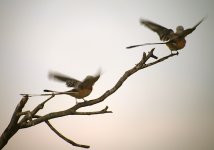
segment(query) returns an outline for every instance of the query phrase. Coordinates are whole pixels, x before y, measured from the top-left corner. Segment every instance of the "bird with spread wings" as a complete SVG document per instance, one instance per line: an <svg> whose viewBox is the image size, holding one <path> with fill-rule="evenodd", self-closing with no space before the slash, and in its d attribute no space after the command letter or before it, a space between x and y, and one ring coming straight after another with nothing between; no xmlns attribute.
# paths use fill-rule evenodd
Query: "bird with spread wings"
<svg viewBox="0 0 214 150"><path fill-rule="evenodd" d="M165 41L162 43L148 43L137 45L135 45L127 47L128 49L140 46L150 45L159 44L166 44L171 51L177 51L184 48L186 43L185 37L193 32L197 27L205 18L201 19L196 25L191 28L189 28L185 30L183 26L177 26L176 31L175 33L172 29L169 29L158 24L148 20L142 19L140 21L141 24L147 27L151 30L157 33L161 41Z"/></svg>
<svg viewBox="0 0 214 150"><path fill-rule="evenodd" d="M66 76L66 75L60 73L52 72L49 73L49 77L50 79L54 79L65 83L68 87L72 87L74 88L68 91L62 92L61 92L50 90L45 89L44 92L52 92L52 93L57 95L62 94L66 94L76 98L76 102L77 104L77 99L83 99L85 101L84 97L88 96L92 91L93 90L93 86L98 79L100 78L101 72L99 71L98 73L93 76L90 75L86 76L84 80L82 81L80 81L74 78Z"/></svg>

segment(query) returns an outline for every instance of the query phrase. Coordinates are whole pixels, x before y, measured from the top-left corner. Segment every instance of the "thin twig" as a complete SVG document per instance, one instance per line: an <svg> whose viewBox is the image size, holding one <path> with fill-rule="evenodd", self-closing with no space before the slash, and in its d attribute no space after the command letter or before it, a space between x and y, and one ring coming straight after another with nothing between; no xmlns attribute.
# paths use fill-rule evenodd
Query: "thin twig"
<svg viewBox="0 0 214 150"><path fill-rule="evenodd" d="M49 121L45 121L46 123L51 129L52 130L60 137L67 142L73 145L74 146L85 148L90 148L90 146L88 145L79 144L67 138L60 133L51 125Z"/></svg>
<svg viewBox="0 0 214 150"><path fill-rule="evenodd" d="M105 107L105 108L99 111L87 112L74 112L74 115L90 115L101 114L108 113L112 113L112 111L106 111L108 110L108 106Z"/></svg>
<svg viewBox="0 0 214 150"><path fill-rule="evenodd" d="M154 50L153 48L146 57L145 56L146 60L145 60L142 58L139 63L129 70L124 73L123 75L114 86L114 87L109 90L108 90L102 95L99 98L79 103L72 107L66 110L47 114L39 118L34 120L30 123L31 122L26 122L22 124L21 125L22 128L24 128L32 126L32 124L35 125L44 122L44 121L60 117L68 115L74 115L75 112L80 108L90 106L99 103L103 101L109 96L118 90L126 80L128 77L132 75L138 71L146 68L153 65L161 62L167 59L176 55L177 54L170 54L151 63L145 64L149 59L150 58L152 58Z"/></svg>
<svg viewBox="0 0 214 150"><path fill-rule="evenodd" d="M69 139L63 135L55 128L54 128L52 124L51 124L48 120L44 122L49 126L51 130L55 132L58 136L67 142L73 145L74 146L85 148L90 148L90 146L89 145L79 144L75 142L74 141ZM36 115L34 117L38 118L41 116Z"/></svg>
<svg viewBox="0 0 214 150"><path fill-rule="evenodd" d="M17 123L20 117L20 115L16 115L22 112L22 110L27 102L28 100L28 96L24 96L18 104L14 112L10 121L10 122L7 127L4 131L0 137L0 149L1 149L6 145L8 141L19 129L20 128L18 124Z"/></svg>
<svg viewBox="0 0 214 150"><path fill-rule="evenodd" d="M43 102L41 103L36 107L34 109L31 113L31 117L35 117L34 116L39 110L43 109L43 108L45 104L46 103L55 96L53 95L50 96L50 97ZM29 115L25 115L25 116L19 123L20 126L29 119ZM32 121L33 120L29 121L32 122ZM34 125L33 123L32 125Z"/></svg>
<svg viewBox="0 0 214 150"><path fill-rule="evenodd" d="M146 68L166 60L167 59L176 55L178 54L171 54L155 61L147 64L146 62L151 58L158 59L156 58L158 57L153 54L154 50L153 48L148 54L144 53L142 58L139 63L137 63L134 67L129 70L125 72L115 85L110 89L108 90L102 95L99 98L79 103L68 109L63 111L54 112L41 116L36 115L37 112L43 108L46 102L53 98L53 97L58 94L54 93L48 94L43 94L39 96L45 96L49 95L52 97L50 97L46 100L37 106L35 107L33 111L27 111L28 113L24 112L23 114L22 109L27 101L29 95L24 95L23 100L21 100L15 111L10 123L5 131L0 138L0 148L4 147L5 143L20 129L23 128L27 128L38 124L44 122L59 136L66 141L71 144L75 146L86 148L90 147L87 145L78 144L69 139L65 137L61 134L50 124L49 120L52 119L69 115L91 115L107 113L112 113L111 111L107 111L108 107L107 107L100 111L88 112L77 112L78 109L84 107L90 106L99 103L103 101L112 94L117 91L128 78L129 77L138 71ZM24 115L25 113L25 115L17 125L17 123L21 115ZM29 112L31 117L31 118L29 118ZM32 118L37 118L33 120L32 119L31 121ZM61 93L64 94L68 94L66 93Z"/></svg>
<svg viewBox="0 0 214 150"><path fill-rule="evenodd" d="M119 89L126 80L128 77L132 75L138 71L146 68L161 62L166 61L164 60L179 54L170 54L155 61L147 64L144 64L152 57L153 59L153 55L154 47L149 53L149 54L144 57L146 58L142 58L140 62L138 63L132 68L124 73L123 75L113 87L105 92L105 93L98 98L96 99L90 100L86 102L82 103L79 103L71 108L72 109L76 110L80 108L93 105L99 103L103 101L109 96L111 95Z"/></svg>

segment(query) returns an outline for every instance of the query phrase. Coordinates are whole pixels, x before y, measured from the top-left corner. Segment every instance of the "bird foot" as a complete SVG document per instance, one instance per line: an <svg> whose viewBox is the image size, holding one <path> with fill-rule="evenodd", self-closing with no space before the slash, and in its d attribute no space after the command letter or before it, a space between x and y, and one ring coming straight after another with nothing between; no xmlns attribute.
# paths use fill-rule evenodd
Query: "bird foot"
<svg viewBox="0 0 214 150"><path fill-rule="evenodd" d="M86 102L88 101L83 98L84 102Z"/></svg>
<svg viewBox="0 0 214 150"><path fill-rule="evenodd" d="M176 53L173 53L173 51L171 51L171 55L179 55L179 52L177 50Z"/></svg>

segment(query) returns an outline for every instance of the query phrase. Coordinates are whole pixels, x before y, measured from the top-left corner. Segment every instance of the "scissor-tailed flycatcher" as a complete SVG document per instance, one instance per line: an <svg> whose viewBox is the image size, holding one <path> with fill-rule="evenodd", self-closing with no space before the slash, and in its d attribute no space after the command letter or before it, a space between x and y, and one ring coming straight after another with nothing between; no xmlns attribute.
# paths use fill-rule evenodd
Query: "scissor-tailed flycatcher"
<svg viewBox="0 0 214 150"><path fill-rule="evenodd" d="M93 86L95 83L99 78L101 74L100 71L94 76L89 75L82 81L80 81L76 79L72 78L62 74L54 72L50 72L49 75L49 76L51 79L55 79L59 81L65 82L68 87L72 87L74 88L68 91L62 92L61 92L50 90L45 89L44 92L51 92L58 95L59 94L66 94L76 98L76 102L77 104L77 99L83 99L85 102L84 97L85 97L89 95L92 91L93 90Z"/></svg>
<svg viewBox="0 0 214 150"><path fill-rule="evenodd" d="M159 44L166 44L171 51L177 51L185 47L186 42L185 37L194 31L199 24L205 19L203 18L202 20L197 23L194 27L184 30L183 26L177 26L176 31L175 33L172 29L170 29L166 28L160 25L155 23L148 20L142 19L141 18L140 23L144 25L150 29L155 32L159 35L161 41L165 41L162 43L148 43L137 45L135 45L127 47L128 48L132 48L140 46L150 45Z"/></svg>

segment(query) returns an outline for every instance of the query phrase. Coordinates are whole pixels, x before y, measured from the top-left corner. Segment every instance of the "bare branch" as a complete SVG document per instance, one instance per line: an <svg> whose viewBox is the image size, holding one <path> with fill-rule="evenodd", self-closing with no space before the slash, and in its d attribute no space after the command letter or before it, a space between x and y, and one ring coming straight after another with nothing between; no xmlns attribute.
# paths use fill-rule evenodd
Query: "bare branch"
<svg viewBox="0 0 214 150"><path fill-rule="evenodd" d="M32 112L28 111L24 111L24 112L17 113L17 117L18 115L19 117L24 115L28 115Z"/></svg>
<svg viewBox="0 0 214 150"><path fill-rule="evenodd" d="M85 148L89 148L91 146L80 144L79 144L67 138L63 135L55 128L54 128L52 124L51 126L51 124L48 120L44 122L50 127L51 131L52 130L60 137L67 142L73 145L74 146ZM101 114L108 113L112 113L112 111L106 111L108 110L108 106L105 107L105 108L99 111L89 112L75 112L72 114L77 115L90 115ZM42 116L35 115L34 117L36 118L40 118Z"/></svg>
<svg viewBox="0 0 214 150"><path fill-rule="evenodd" d="M141 66L140 70L141 69L143 69L156 64L166 60L167 59L174 56L178 55L180 53L176 52L178 53L171 53L170 55L163 57L162 58L158 60L145 65L146 66Z"/></svg>
<svg viewBox="0 0 214 150"><path fill-rule="evenodd" d="M28 96L24 96L18 104L12 116L11 120L9 124L2 134L0 138L0 149L1 149L6 145L8 141L19 129L19 127L17 123L20 117L20 115L16 115L20 113L21 113L23 108L27 102L28 100Z"/></svg>
<svg viewBox="0 0 214 150"><path fill-rule="evenodd" d="M89 112L74 112L74 115L90 115L101 114L108 113L112 113L112 111L106 111L108 110L108 106L105 107L105 108L99 111Z"/></svg>
<svg viewBox="0 0 214 150"><path fill-rule="evenodd" d="M154 56L156 57L153 53L154 49L154 47L149 53L148 55L144 55L139 63L137 64L132 68L124 73L123 75L114 86L114 87L109 90L108 90L102 95L99 98L88 101L87 102L79 103L71 108L72 109L76 110L82 107L90 106L101 102L103 101L109 96L118 90L126 80L127 78L138 71L146 68L161 62L166 60L167 59L176 55L178 55L178 53L174 54L170 54L155 61L147 64L145 64L149 59L150 58L154 58Z"/></svg>
<svg viewBox="0 0 214 150"><path fill-rule="evenodd" d="M69 139L63 135L55 128L54 128L52 124L51 124L48 120L44 122L49 126L51 130L55 132L58 136L70 144L72 144L74 146L85 148L90 148L90 146L81 144L79 144ZM42 116L36 115L35 114L34 118L39 118Z"/></svg>
<svg viewBox="0 0 214 150"><path fill-rule="evenodd" d="M53 127L49 121L45 121L48 126L49 126L52 131L53 131L60 137L67 142L73 145L74 146L85 148L90 148L90 146L81 144L79 144L67 138L63 135L57 130Z"/></svg>
<svg viewBox="0 0 214 150"><path fill-rule="evenodd" d="M124 74L118 81L115 85L114 87L109 90L108 90L102 95L99 98L83 102L79 103L72 107L68 109L63 111L53 112L45 115L39 118L34 120L31 122L24 122L21 124L20 125L21 128L25 128L44 122L44 121L60 117L68 115L75 115L77 109L78 110L80 108L90 106L99 103L103 101L109 96L118 90L126 80L127 78L138 71L146 68L153 65L161 62L167 59L176 55L178 54L170 54L153 62L146 64L145 64L149 59L154 57L153 51L154 53L154 47L146 56L144 53L144 56L138 64L137 64L132 68L124 73Z"/></svg>
<svg viewBox="0 0 214 150"><path fill-rule="evenodd" d="M125 72L115 85L110 89L108 90L102 95L99 98L86 101L79 103L68 109L63 111L54 112L41 116L35 115L37 114L39 110L43 109L44 106L46 102L53 98L56 94L53 93L51 94L28 95L24 95L22 99L17 106L15 110L11 120L8 126L1 136L0 139L0 149L4 147L7 143L8 141L19 129L26 128L45 122L56 134L66 141L74 146L82 147L85 148L89 148L89 146L87 145L78 144L71 140L67 138L60 133L50 124L49 120L52 119L69 115L91 115L108 113L112 113L112 111L108 111L108 106L107 106L103 109L99 111L87 112L78 112L77 110L80 108L90 106L99 103L103 101L108 97L119 89L126 80L129 77L138 71L146 68L166 60L167 59L176 55L178 55L178 53L169 55L147 64L146 62L151 58L158 59L156 58L158 57L153 54L154 50L154 48L146 54L144 51L143 56L139 63L137 63L134 67L129 70ZM25 105L27 101L29 96L45 96L49 95L51 96L32 110L33 111L28 111L22 112L22 110ZM22 115L25 115L21 120L18 124L18 121ZM34 119L32 121L32 118L36 118Z"/></svg>
<svg viewBox="0 0 214 150"><path fill-rule="evenodd" d="M35 114L40 110L43 109L44 106L46 102L47 102L54 97L54 95L50 95L52 96L50 97L43 102L41 103L36 107L35 107L33 111L31 112L30 113L31 118L30 118L29 117L29 110L28 112L27 116L26 114L25 117L19 122L19 126L21 126L22 123L25 122L26 122L30 119L30 121L31 123L32 121L32 119ZM32 125L34 125L33 123Z"/></svg>

